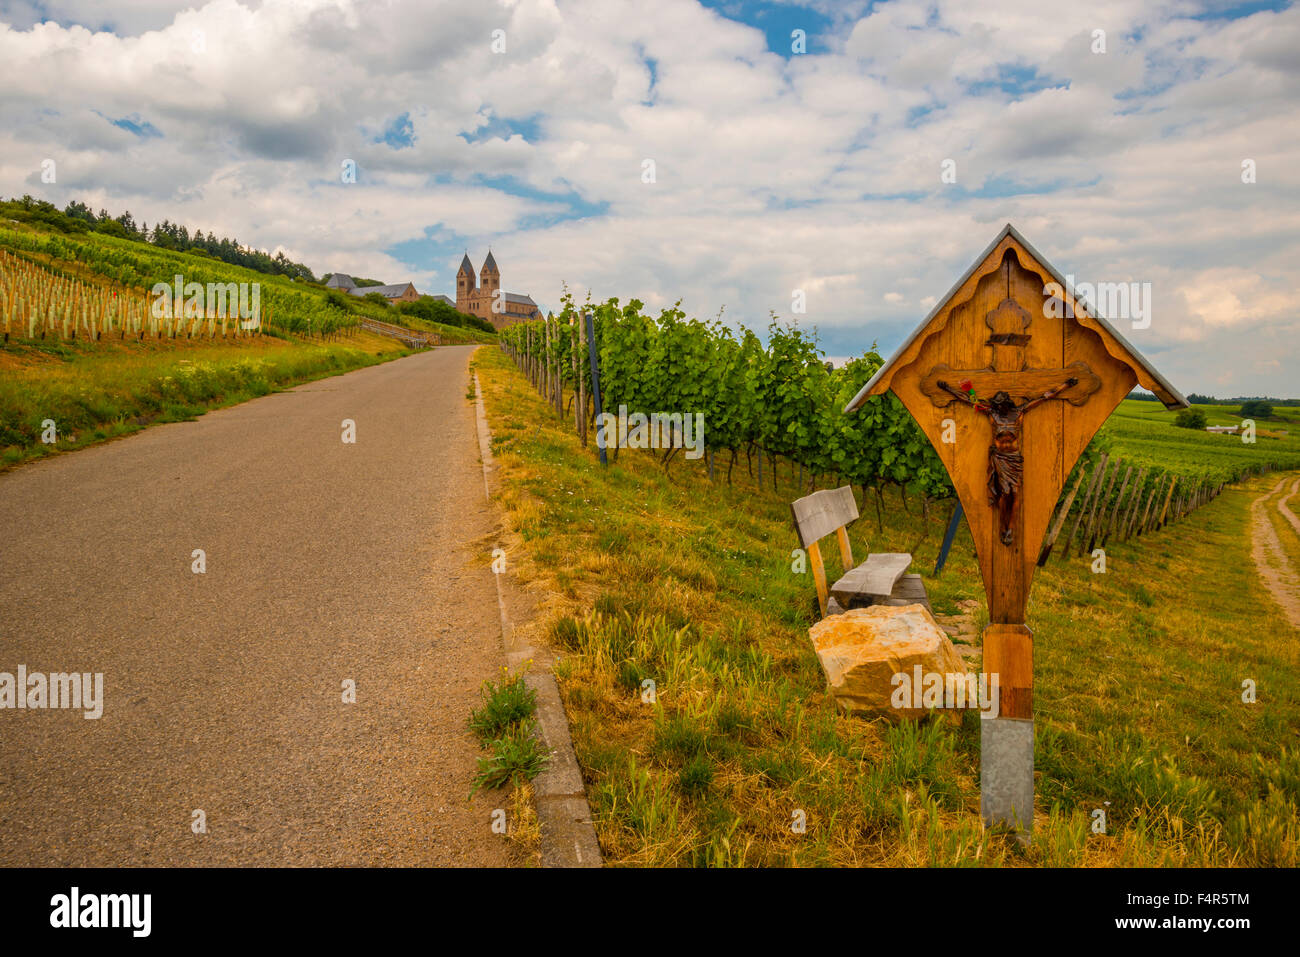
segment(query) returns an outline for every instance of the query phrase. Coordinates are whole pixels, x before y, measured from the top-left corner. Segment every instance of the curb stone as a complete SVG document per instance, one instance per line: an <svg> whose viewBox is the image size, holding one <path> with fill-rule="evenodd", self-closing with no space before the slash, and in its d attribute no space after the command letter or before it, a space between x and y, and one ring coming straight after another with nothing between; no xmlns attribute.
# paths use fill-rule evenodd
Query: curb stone
<svg viewBox="0 0 1300 957"><path fill-rule="evenodd" d="M525 672L525 685L537 694L537 733L551 755L546 767L532 782L541 835L541 862L543 867L601 867L603 862L578 763L573 749L569 725L554 677L549 671L535 672ZM477 373L474 380L478 439L483 468L485 497L491 499L489 473L494 468L491 450L491 436ZM508 664L513 668L535 658L533 649L516 642L506 609L499 575L495 575L502 635Z"/></svg>

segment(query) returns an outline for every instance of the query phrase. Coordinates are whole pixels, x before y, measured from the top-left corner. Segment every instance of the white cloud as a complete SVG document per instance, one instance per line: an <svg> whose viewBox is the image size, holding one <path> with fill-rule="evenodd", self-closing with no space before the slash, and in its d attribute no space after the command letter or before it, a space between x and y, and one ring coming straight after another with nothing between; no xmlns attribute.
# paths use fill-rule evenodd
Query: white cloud
<svg viewBox="0 0 1300 957"><path fill-rule="evenodd" d="M1 4L0 105L0 193L85 201L153 222L164 217L275 249L324 271L342 270L450 293L462 245L479 261L491 241L509 287L556 305L562 279L579 290L666 305L681 297L688 311L764 327L769 309L788 315L792 288L807 291L808 315L835 354L898 343L1006 221L1013 221L1062 270L1091 280L1152 281L1158 317L1136 342L1184 389L1294 393L1299 212L1294 135L1300 108L1300 13L1295 8L1224 21L1191 19L1201 3L1106 0L1100 4L1007 0L996 11L960 0L890 1L849 16L839 3L820 8L833 25L808 54L787 60L768 50L763 33L686 0L486 3L401 0L283 0L113 4L58 0ZM428 236L445 244L436 261L398 261L385 249ZM399 150L376 140L401 115L409 117L413 144ZM575 195L597 212L556 222L557 196ZM362 174L354 187L338 182L341 161L354 159ZM1242 340L1253 337L1283 364L1267 368ZM130 116L162 135L141 137L111 122ZM43 158L57 159L58 185L39 182ZM1259 182L1240 183L1242 159L1257 161ZM1107 53L1091 52L1093 29L1106 29ZM957 183L939 181L944 159L956 161ZM657 182L641 182L643 159L656 161ZM507 53L491 52L494 29L505 30Z"/></svg>

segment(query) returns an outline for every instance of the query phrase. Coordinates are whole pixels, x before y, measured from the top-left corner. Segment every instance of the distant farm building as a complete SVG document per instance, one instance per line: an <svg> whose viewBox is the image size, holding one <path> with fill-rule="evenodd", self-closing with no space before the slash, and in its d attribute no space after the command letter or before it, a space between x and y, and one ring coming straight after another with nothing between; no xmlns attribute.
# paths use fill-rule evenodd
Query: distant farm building
<svg viewBox="0 0 1300 957"><path fill-rule="evenodd" d="M361 298L373 292L384 296L391 303L419 301L420 295L411 282L393 284L358 286L350 275L336 273L331 275L326 284L326 288L335 289ZM437 298L450 302L445 295Z"/></svg>
<svg viewBox="0 0 1300 957"><path fill-rule="evenodd" d="M1241 431L1239 426L1207 426L1205 431L1218 434L1237 434Z"/></svg>
<svg viewBox="0 0 1300 957"><path fill-rule="evenodd" d="M523 321L542 318L541 310L530 296L501 291L501 275L493 255L490 250L481 270L481 285L477 284L471 262L466 252L457 274L457 292L455 306L459 311L485 319L498 329Z"/></svg>

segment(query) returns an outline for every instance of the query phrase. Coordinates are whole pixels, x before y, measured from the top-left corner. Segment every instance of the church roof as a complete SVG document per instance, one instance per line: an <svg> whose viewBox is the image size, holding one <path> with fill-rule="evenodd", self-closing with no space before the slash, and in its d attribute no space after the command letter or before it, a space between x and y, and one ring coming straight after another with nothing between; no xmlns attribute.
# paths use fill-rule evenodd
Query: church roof
<svg viewBox="0 0 1300 957"><path fill-rule="evenodd" d="M351 276L340 273L333 273L325 284L327 288L348 289L355 287L355 283Z"/></svg>
<svg viewBox="0 0 1300 957"><path fill-rule="evenodd" d="M412 285L409 281L404 283L358 287L353 287L348 290L353 296L362 297L370 293L379 293L388 298L395 298L402 295Z"/></svg>
<svg viewBox="0 0 1300 957"><path fill-rule="evenodd" d="M468 273L472 276L474 272L471 261L466 253L458 270L458 273Z"/></svg>
<svg viewBox="0 0 1300 957"><path fill-rule="evenodd" d="M489 251L483 267L484 270L495 272L499 272L499 269L491 251Z"/></svg>
<svg viewBox="0 0 1300 957"><path fill-rule="evenodd" d="M506 301L516 303L528 305L536 307L536 303L530 296L511 293L507 292L505 296Z"/></svg>

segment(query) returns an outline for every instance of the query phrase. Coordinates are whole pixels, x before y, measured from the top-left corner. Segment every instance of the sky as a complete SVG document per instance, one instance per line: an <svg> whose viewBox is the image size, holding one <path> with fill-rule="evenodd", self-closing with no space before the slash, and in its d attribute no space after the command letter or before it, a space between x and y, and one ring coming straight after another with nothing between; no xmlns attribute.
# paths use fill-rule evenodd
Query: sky
<svg viewBox="0 0 1300 957"><path fill-rule="evenodd" d="M1300 14L1290 2L970 0L867 2L520 2L409 0L0 0L0 194L87 203L152 223L167 218L304 262L318 275L338 271L454 296L455 272L466 250L478 269L490 246L506 287L557 311L565 282L579 299L638 298L653 312L679 301L687 314L765 330L771 313L815 332L828 357L894 350L1009 221L1063 273L1089 283L1137 283L1150 290L1149 321L1111 320L1185 394L1296 396L1300 356Z"/></svg>

